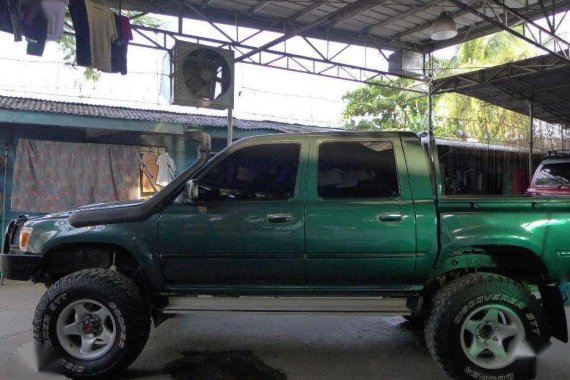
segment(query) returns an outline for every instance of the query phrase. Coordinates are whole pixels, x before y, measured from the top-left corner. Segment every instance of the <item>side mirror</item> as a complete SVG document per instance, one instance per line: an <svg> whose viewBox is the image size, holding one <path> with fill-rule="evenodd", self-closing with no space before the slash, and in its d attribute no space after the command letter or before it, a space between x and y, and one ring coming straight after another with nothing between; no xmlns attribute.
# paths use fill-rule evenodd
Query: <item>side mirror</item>
<svg viewBox="0 0 570 380"><path fill-rule="evenodd" d="M190 202L198 200L199 196L199 187L197 183L193 180L189 180L185 185L184 192L184 199L186 202Z"/></svg>

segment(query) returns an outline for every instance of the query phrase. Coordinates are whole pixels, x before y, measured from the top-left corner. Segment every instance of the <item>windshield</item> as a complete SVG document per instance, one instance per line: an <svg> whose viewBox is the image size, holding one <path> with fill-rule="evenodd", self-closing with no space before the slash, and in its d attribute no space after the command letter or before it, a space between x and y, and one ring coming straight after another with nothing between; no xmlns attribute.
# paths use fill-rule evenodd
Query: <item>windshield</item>
<svg viewBox="0 0 570 380"><path fill-rule="evenodd" d="M544 164L539 171L536 176L535 181L535 186L559 186L570 185L570 162L564 162L558 163Z"/></svg>

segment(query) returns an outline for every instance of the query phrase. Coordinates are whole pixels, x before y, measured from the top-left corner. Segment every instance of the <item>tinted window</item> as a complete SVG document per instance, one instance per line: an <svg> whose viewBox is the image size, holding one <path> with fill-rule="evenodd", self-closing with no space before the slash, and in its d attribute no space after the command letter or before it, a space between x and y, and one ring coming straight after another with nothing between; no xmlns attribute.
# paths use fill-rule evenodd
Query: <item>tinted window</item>
<svg viewBox="0 0 570 380"><path fill-rule="evenodd" d="M570 184L570 163L558 163L554 164L547 164L543 165L536 177L535 185L542 186L555 186L566 185Z"/></svg>
<svg viewBox="0 0 570 380"><path fill-rule="evenodd" d="M323 198L375 198L390 197L399 195L399 188L393 146L388 142L333 142L319 144L318 173L318 195Z"/></svg>
<svg viewBox="0 0 570 380"><path fill-rule="evenodd" d="M299 163L300 144L268 144L246 147L238 150L225 159L199 180L200 188L200 198L207 200L276 200L292 198L294 194Z"/></svg>

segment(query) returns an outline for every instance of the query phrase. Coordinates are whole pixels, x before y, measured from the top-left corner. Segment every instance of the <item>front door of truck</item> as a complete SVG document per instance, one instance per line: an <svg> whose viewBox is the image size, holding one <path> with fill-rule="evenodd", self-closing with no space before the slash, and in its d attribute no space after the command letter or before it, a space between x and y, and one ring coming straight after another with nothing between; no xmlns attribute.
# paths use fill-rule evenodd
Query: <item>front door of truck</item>
<svg viewBox="0 0 570 380"><path fill-rule="evenodd" d="M399 139L379 139L358 137L332 141L324 139L311 148L306 201L306 232L307 278L310 287L329 289L364 287L377 288L409 288L414 273L416 245L415 215L404 156Z"/></svg>
<svg viewBox="0 0 570 380"><path fill-rule="evenodd" d="M163 211L159 224L159 247L164 275L168 282L175 285L208 286L238 285L249 286L306 286L304 258L304 186L307 156L300 141L284 141L286 142L248 145L239 148L225 157L211 163L204 173L196 179L199 189L199 199L192 203L174 203Z"/></svg>

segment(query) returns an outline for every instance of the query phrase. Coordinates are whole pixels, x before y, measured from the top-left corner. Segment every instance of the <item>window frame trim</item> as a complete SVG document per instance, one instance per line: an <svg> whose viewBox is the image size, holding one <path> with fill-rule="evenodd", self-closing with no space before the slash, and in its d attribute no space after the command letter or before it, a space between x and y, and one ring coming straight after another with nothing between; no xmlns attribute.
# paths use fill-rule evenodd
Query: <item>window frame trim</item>
<svg viewBox="0 0 570 380"><path fill-rule="evenodd" d="M403 192L400 174L398 168L400 164L396 152L396 148L392 139L382 138L375 138L359 137L357 138L352 138L341 141L333 138L329 139L321 139L317 141L315 145L316 149L315 156L315 187L314 192L315 196L318 201L397 201L402 200ZM366 142L385 142L391 145L394 158L396 176L398 187L398 194L394 196L386 197L347 198L324 198L319 195L318 188L318 182L320 154L320 148L322 144L331 143L351 143L355 142L359 143Z"/></svg>
<svg viewBox="0 0 570 380"><path fill-rule="evenodd" d="M298 164L295 186L293 195L287 199L269 200L250 199L246 200L238 200L238 202L275 202L279 201L292 202L296 200L299 194L299 187L301 180L301 176L302 172L301 169L303 153L303 142L299 140L284 140L286 141L270 142L260 141L244 143L243 145L237 146L225 155L215 162L211 162L211 164L204 168L204 170L197 175L195 179L199 184L202 178L219 165L236 153L244 149L264 145L282 145L284 144L295 145L299 147ZM223 200L217 200L213 202L227 202Z"/></svg>

